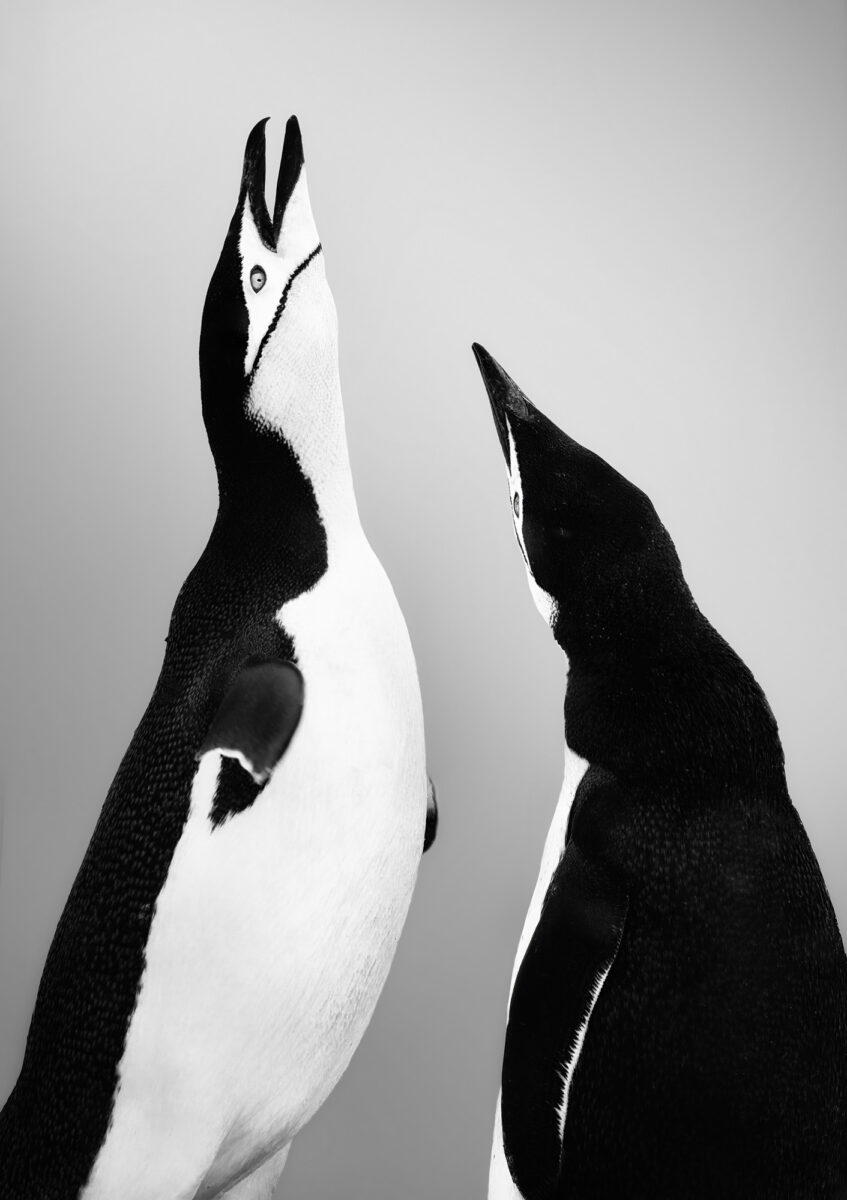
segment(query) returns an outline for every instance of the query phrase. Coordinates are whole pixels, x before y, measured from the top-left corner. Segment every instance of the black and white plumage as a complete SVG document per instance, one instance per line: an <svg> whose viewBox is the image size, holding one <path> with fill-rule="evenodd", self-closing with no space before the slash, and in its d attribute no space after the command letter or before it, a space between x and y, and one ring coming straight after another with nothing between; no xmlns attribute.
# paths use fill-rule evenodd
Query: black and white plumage
<svg viewBox="0 0 847 1200"><path fill-rule="evenodd" d="M238 201L204 307L200 348L203 415L218 474L220 507L208 545L177 596L158 684L110 790L47 957L19 1079L0 1116L0 1194L22 1200L212 1200L259 1200L271 1193L295 1134L320 1106L344 1070L370 1018L389 968L411 897L425 836L428 794L420 692L407 630L393 591L359 524L348 458L337 363L336 319L308 194L299 128L294 117L288 122L272 218L265 209L264 121L249 135Z"/></svg>
<svg viewBox="0 0 847 1200"><path fill-rule="evenodd" d="M834 913L813 851L788 794L776 720L750 671L701 614L685 584L676 551L648 498L598 457L565 435L532 404L485 349L474 346L508 468L514 524L535 602L567 656L564 781L518 950L513 974L489 1183L489 1200L595 1200L832 1199L847 1195L847 962Z"/></svg>

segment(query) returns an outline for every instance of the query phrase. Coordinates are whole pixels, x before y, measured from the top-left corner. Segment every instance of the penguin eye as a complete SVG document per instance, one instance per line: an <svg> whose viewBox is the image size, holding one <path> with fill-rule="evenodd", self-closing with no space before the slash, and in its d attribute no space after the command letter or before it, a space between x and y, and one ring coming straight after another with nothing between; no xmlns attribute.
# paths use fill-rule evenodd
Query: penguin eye
<svg viewBox="0 0 847 1200"><path fill-rule="evenodd" d="M520 510L521 506L520 501L520 494L516 492L513 499L513 510L516 518L520 519Z"/></svg>
<svg viewBox="0 0 847 1200"><path fill-rule="evenodd" d="M251 269L249 279L254 292L258 293L262 288L266 281L266 273L260 266L256 265Z"/></svg>

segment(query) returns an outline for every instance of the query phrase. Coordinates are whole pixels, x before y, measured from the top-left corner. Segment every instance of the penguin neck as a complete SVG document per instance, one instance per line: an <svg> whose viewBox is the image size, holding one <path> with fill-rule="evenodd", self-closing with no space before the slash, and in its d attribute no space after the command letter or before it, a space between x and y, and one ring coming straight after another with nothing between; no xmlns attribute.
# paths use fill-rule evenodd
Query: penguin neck
<svg viewBox="0 0 847 1200"><path fill-rule="evenodd" d="M330 548L360 526L350 465L336 352L333 341L326 354L310 359L295 355L287 342L268 344L260 366L251 380L246 399L246 417L261 433L279 439L294 459L300 472L309 481Z"/></svg>
<svg viewBox="0 0 847 1200"><path fill-rule="evenodd" d="M312 557L319 546L320 557L331 560L360 527L345 434L343 410L336 376L333 387L320 397L311 393L288 396L293 420L274 422L249 399L237 428L231 430L223 445L219 438L214 445L219 489L219 522L225 527L238 528L240 538L274 547L289 558Z"/></svg>
<svg viewBox="0 0 847 1200"><path fill-rule="evenodd" d="M698 634L698 610L680 606L660 612L647 613L640 616L622 607L620 611L605 612L593 620L569 619L562 607L554 607L551 626L556 642L570 663L579 671L603 671L624 663L637 671L639 664L649 665L659 659L672 658Z"/></svg>
<svg viewBox="0 0 847 1200"><path fill-rule="evenodd" d="M776 722L767 701L749 669L692 603L686 620L669 621L638 642L616 641L602 646L568 645L568 667L564 706L567 745L573 752L634 782L672 780L677 790L699 792L708 781L715 804L719 794L734 795L740 786L748 797L759 796L765 803L782 803L786 796L784 762ZM563 649L569 642L556 637Z"/></svg>
<svg viewBox="0 0 847 1200"><path fill-rule="evenodd" d="M361 529L352 476L340 388L336 378L332 393L325 402L315 407L315 415L292 434L290 444L301 471L308 480L315 496L321 521L325 531L330 559L348 538Z"/></svg>

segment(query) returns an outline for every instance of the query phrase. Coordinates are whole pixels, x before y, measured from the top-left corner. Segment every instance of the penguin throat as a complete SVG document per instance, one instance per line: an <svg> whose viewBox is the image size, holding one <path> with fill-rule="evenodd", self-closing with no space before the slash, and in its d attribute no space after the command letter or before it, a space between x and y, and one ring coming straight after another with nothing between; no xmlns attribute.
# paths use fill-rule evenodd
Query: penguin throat
<svg viewBox="0 0 847 1200"><path fill-rule="evenodd" d="M335 386L319 396L310 390L304 394L290 394L279 424L272 419L273 411L259 390L266 377L261 371L248 394L247 403L248 418L261 437L275 442L285 449L297 472L308 485L330 545L358 525L358 514L347 447L343 409L336 375Z"/></svg>
<svg viewBox="0 0 847 1200"><path fill-rule="evenodd" d="M533 574L523 533L524 500L522 482L514 438L508 416L506 420L509 446L509 460L508 471L513 519L516 535L525 566L530 593L537 609L544 620L551 628L555 628L558 612L558 606L554 597L539 586ZM517 514L515 510L517 504Z"/></svg>

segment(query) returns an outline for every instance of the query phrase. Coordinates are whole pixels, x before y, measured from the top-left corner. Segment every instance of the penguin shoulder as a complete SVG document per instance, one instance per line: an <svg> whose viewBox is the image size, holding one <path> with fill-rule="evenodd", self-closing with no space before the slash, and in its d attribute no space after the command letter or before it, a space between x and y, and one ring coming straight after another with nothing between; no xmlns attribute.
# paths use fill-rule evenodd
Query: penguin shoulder
<svg viewBox="0 0 847 1200"><path fill-rule="evenodd" d="M572 841L581 855L585 855L605 871L623 880L626 874L626 846L637 818L636 801L622 780L612 771L602 766L591 764L585 772L577 788L569 815L565 841L566 851Z"/></svg>

